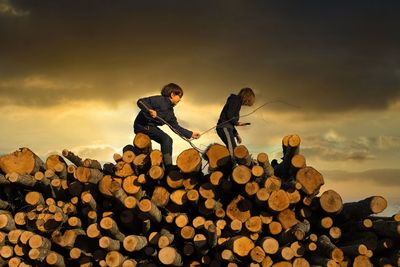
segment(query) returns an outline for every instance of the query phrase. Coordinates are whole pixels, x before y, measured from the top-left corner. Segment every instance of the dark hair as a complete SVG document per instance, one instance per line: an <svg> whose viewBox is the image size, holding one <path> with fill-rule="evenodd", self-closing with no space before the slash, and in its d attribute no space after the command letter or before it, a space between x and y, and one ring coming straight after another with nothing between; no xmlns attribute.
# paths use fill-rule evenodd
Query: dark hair
<svg viewBox="0 0 400 267"><path fill-rule="evenodd" d="M175 95L179 95L181 98L183 95L183 91L181 87L174 83L169 83L163 87L161 91L161 95L166 97L170 97L173 92Z"/></svg>
<svg viewBox="0 0 400 267"><path fill-rule="evenodd" d="M242 105L246 105L251 106L254 104L255 100L255 95L252 89L250 88L244 88L242 89L241 89L238 95L240 98L242 102Z"/></svg>

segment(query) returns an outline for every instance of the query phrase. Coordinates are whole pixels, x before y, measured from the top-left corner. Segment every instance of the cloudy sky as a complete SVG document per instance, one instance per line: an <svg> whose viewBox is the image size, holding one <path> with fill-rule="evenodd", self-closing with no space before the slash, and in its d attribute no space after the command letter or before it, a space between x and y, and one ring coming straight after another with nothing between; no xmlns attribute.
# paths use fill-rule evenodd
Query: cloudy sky
<svg viewBox="0 0 400 267"><path fill-rule="evenodd" d="M4 154L26 145L44 158L50 153L59 153L65 147L85 156L107 161L133 139L132 122L138 110L135 104L137 98L157 94L165 83L174 82L182 86L185 94L175 112L181 124L190 129L203 131L215 125L220 111L228 96L243 87L252 87L258 96L254 107L241 109L244 115L266 102L270 103L252 115L241 119L252 123L250 127L239 129L246 145L254 155L263 151L273 158L280 157L282 136L296 132L302 139L301 149L309 164L324 174L326 183L323 189L335 189L346 199L358 199L372 195L382 195L388 198L393 208L399 211L400 171L398 166L400 153L400 38L399 1L260 1L229 0L224 1L204 0L198 1L174 0L170 1L96 0L75 1L71 0L0 0L0 122L1 126L0 153ZM202 148L220 140L212 130L194 143ZM174 156L189 146L174 135Z"/></svg>

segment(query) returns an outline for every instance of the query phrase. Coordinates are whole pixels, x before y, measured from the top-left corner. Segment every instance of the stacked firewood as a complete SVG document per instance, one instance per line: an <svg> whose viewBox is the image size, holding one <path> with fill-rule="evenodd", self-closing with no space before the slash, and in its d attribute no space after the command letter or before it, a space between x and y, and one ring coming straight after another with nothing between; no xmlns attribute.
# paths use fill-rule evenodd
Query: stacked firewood
<svg viewBox="0 0 400 267"><path fill-rule="evenodd" d="M285 136L282 141L283 159L270 161L266 153L261 153L253 157L244 145L236 147L233 162L226 147L219 144L212 144L202 156L194 149L186 149L177 157L177 166L165 168L161 151L152 149L150 138L143 134L136 134L132 145L125 146L121 154L113 154L114 163L101 164L95 159L84 159L65 149L61 155L50 155L44 162L28 148L23 148L11 154L0 157L0 266L164 266L353 266L400 266L400 213L389 217L372 216L383 211L388 206L384 197L373 196L357 202L343 203L340 195L332 190L320 191L324 182L323 175L311 166L307 166L305 158L300 152L300 138L296 135Z"/></svg>

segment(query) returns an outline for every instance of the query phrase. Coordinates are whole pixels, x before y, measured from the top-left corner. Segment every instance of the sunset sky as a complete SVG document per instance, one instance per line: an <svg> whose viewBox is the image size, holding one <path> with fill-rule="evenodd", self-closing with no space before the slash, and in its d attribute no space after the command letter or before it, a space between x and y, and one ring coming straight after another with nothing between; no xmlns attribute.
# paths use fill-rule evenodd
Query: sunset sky
<svg viewBox="0 0 400 267"><path fill-rule="evenodd" d="M251 153L267 152L271 159L281 157L281 139L288 134L298 133L302 139L301 152L307 158L307 164L319 170L326 177L322 191L333 189L340 193L345 201L356 200L373 195L381 195L389 199L388 213L400 212L400 36L399 1L285 1L205 0L197 1L71 0L0 0L0 154L6 154L26 145L44 159L51 153L60 153L66 147L83 157L94 158L104 162L112 160L113 153L120 152L124 145L132 143L133 136L132 123L138 111L136 100L141 97L158 94L163 85L173 81L182 86L185 95L174 111L182 126L202 132L215 125L227 97L245 87L252 87L258 96L252 108L243 108L241 113L246 114L266 102L273 102L242 120L253 125L238 129ZM201 149L214 142L220 142L215 132L211 131L194 142ZM174 139L174 156L184 149L189 148L188 144L171 133Z"/></svg>

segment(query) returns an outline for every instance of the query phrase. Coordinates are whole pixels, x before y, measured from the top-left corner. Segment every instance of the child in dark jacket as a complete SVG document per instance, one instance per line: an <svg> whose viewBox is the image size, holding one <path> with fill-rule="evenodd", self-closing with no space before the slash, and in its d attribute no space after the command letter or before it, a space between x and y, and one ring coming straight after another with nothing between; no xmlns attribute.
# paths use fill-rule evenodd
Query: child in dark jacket
<svg viewBox="0 0 400 267"><path fill-rule="evenodd" d="M137 133L141 132L149 136L153 140L160 144L164 160L164 164L168 166L172 165L172 145L173 141L172 138L158 127L164 125L166 122L180 134L188 139L192 138L197 139L200 137L200 133L195 131L191 131L184 128L179 125L173 109L176 104L177 106L183 95L183 89L176 84L171 83L164 86L161 91L161 95L153 96L142 98L137 101L137 105L141 109L134 122L134 132Z"/></svg>
<svg viewBox="0 0 400 267"><path fill-rule="evenodd" d="M232 94L228 97L227 101L221 112L218 122L216 131L218 135L227 147L233 160L233 152L236 146L236 139L239 144L243 141L240 136L235 127L236 126L242 126L248 124L239 122L239 116L240 110L242 105L251 106L255 103L255 94L251 88L244 88L240 90L239 95Z"/></svg>

